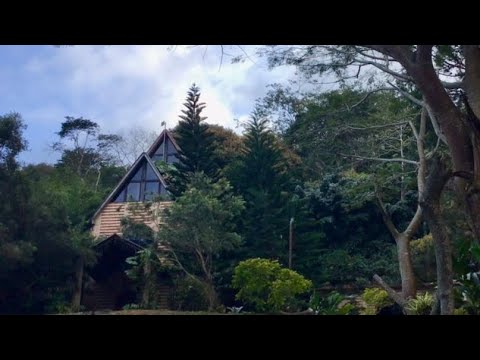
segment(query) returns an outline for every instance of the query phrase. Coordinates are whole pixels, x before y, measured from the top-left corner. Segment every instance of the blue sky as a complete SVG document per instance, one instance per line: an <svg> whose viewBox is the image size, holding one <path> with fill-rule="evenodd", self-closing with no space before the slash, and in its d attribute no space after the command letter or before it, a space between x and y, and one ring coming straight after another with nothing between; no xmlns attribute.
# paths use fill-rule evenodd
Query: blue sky
<svg viewBox="0 0 480 360"><path fill-rule="evenodd" d="M55 141L57 132L65 116L84 117L97 122L105 133L128 133L128 129L137 126L150 130L160 131L160 122L166 121L169 128L176 124L189 86L194 82L200 87L203 101L208 105L204 112L209 122L235 129L235 119L245 120L252 110L256 99L265 94L267 85L276 82L285 83L295 75L292 68L279 68L269 72L262 60L254 56L254 46L243 47L253 58L239 64L231 64L227 57L220 68L220 50L219 46L176 47L174 51L169 51L167 46L79 46L58 48L51 46L1 46L0 47L0 115L13 111L21 114L27 126L25 134L30 148L19 157L23 163L55 162L59 156L48 149L48 145ZM232 46L227 52L239 54L239 49Z"/></svg>

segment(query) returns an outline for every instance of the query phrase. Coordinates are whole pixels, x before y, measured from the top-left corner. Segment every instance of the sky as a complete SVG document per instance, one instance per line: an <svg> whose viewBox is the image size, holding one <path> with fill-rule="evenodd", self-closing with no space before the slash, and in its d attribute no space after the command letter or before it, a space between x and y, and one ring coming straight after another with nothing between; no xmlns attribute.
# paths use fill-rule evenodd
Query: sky
<svg viewBox="0 0 480 360"><path fill-rule="evenodd" d="M255 46L228 47L224 50L229 54L238 55L245 51L250 57L242 63L231 64L228 55L222 61L220 46L177 46L173 49L168 46L77 46L69 47L39 46L1 46L0 47L0 114L19 112L28 128L24 132L30 148L20 155L19 160L24 163L54 163L60 156L49 149L49 144L54 142L65 116L82 117L97 122L104 133L128 132L131 127L138 126L160 132L162 120L170 128L176 125L189 87L193 82L199 86L202 100L208 105L204 111L208 123L219 124L239 132L235 119L246 120L253 109L256 99L266 95L268 84L277 83L285 84L295 76L293 68L285 67L268 70L264 60L255 56Z"/></svg>

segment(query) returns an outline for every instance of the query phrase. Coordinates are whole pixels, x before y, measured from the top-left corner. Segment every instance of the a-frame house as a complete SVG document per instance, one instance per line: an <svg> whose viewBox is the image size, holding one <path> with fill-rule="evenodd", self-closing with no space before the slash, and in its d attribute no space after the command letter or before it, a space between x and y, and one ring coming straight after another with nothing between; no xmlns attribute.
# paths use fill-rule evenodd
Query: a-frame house
<svg viewBox="0 0 480 360"><path fill-rule="evenodd" d="M164 161L169 164L177 163L179 148L171 132L165 129L146 152L141 154L94 214L92 218L92 233L96 240L94 247L98 254L97 264L85 274L81 270L80 278L86 279L77 287L80 292L79 302L87 309L120 309L126 304L135 303L139 296L131 281L125 274L127 257L132 256L147 245L145 239L124 237L122 233L122 219L127 217L137 223L145 224L153 230L157 230L163 209L171 203L168 199L168 186L156 166L156 161ZM165 286L160 286L160 307L168 307L168 294L170 289L166 280ZM161 199L164 195L167 199L153 202L152 199Z"/></svg>

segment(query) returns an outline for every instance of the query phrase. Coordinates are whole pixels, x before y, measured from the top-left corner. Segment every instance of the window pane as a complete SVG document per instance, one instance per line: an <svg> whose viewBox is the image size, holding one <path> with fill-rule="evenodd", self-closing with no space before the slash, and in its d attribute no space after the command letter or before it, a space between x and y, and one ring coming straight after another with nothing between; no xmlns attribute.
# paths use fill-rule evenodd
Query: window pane
<svg viewBox="0 0 480 360"><path fill-rule="evenodd" d="M139 201L140 197L140 183L131 183L128 185L127 192L127 201Z"/></svg>
<svg viewBox="0 0 480 360"><path fill-rule="evenodd" d="M145 201L151 200L158 194L159 188L159 182L146 182L145 185L144 197Z"/></svg>
<svg viewBox="0 0 480 360"><path fill-rule="evenodd" d="M144 166L141 166L135 174L132 179L132 180L136 181L140 181L141 179L142 171Z"/></svg>
<svg viewBox="0 0 480 360"><path fill-rule="evenodd" d="M167 159L167 163L171 164L174 163L178 163L179 161L177 155L169 155Z"/></svg>
<svg viewBox="0 0 480 360"><path fill-rule="evenodd" d="M167 143L168 144L167 149L168 154L176 154L177 152L176 148L175 147L171 141L169 139Z"/></svg>
<svg viewBox="0 0 480 360"><path fill-rule="evenodd" d="M125 187L119 194L114 201L115 202L119 203L120 202L124 202L125 191Z"/></svg>
<svg viewBox="0 0 480 360"><path fill-rule="evenodd" d="M161 155L155 154L152 159L154 162L159 161L163 161L163 155Z"/></svg>
<svg viewBox="0 0 480 360"><path fill-rule="evenodd" d="M167 192L164 186L162 186L164 185L160 183L160 194L164 195L168 193Z"/></svg>
<svg viewBox="0 0 480 360"><path fill-rule="evenodd" d="M152 180L158 180L158 178L151 166L147 162L146 167L147 165L146 174L146 179L147 181Z"/></svg>

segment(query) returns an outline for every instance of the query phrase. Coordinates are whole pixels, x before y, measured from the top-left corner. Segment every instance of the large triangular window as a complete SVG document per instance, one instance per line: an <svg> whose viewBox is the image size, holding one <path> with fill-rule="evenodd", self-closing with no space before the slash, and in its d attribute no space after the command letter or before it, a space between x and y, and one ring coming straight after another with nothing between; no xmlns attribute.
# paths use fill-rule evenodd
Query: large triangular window
<svg viewBox="0 0 480 360"><path fill-rule="evenodd" d="M174 145L169 136L165 136L154 153L152 157L153 161L164 161L170 164L178 162L178 152Z"/></svg>
<svg viewBox="0 0 480 360"><path fill-rule="evenodd" d="M166 194L166 190L156 173L149 163L144 158L137 167L137 169L130 178L126 184L120 189L118 194L114 201L115 202L136 202L151 201L160 194Z"/></svg>

